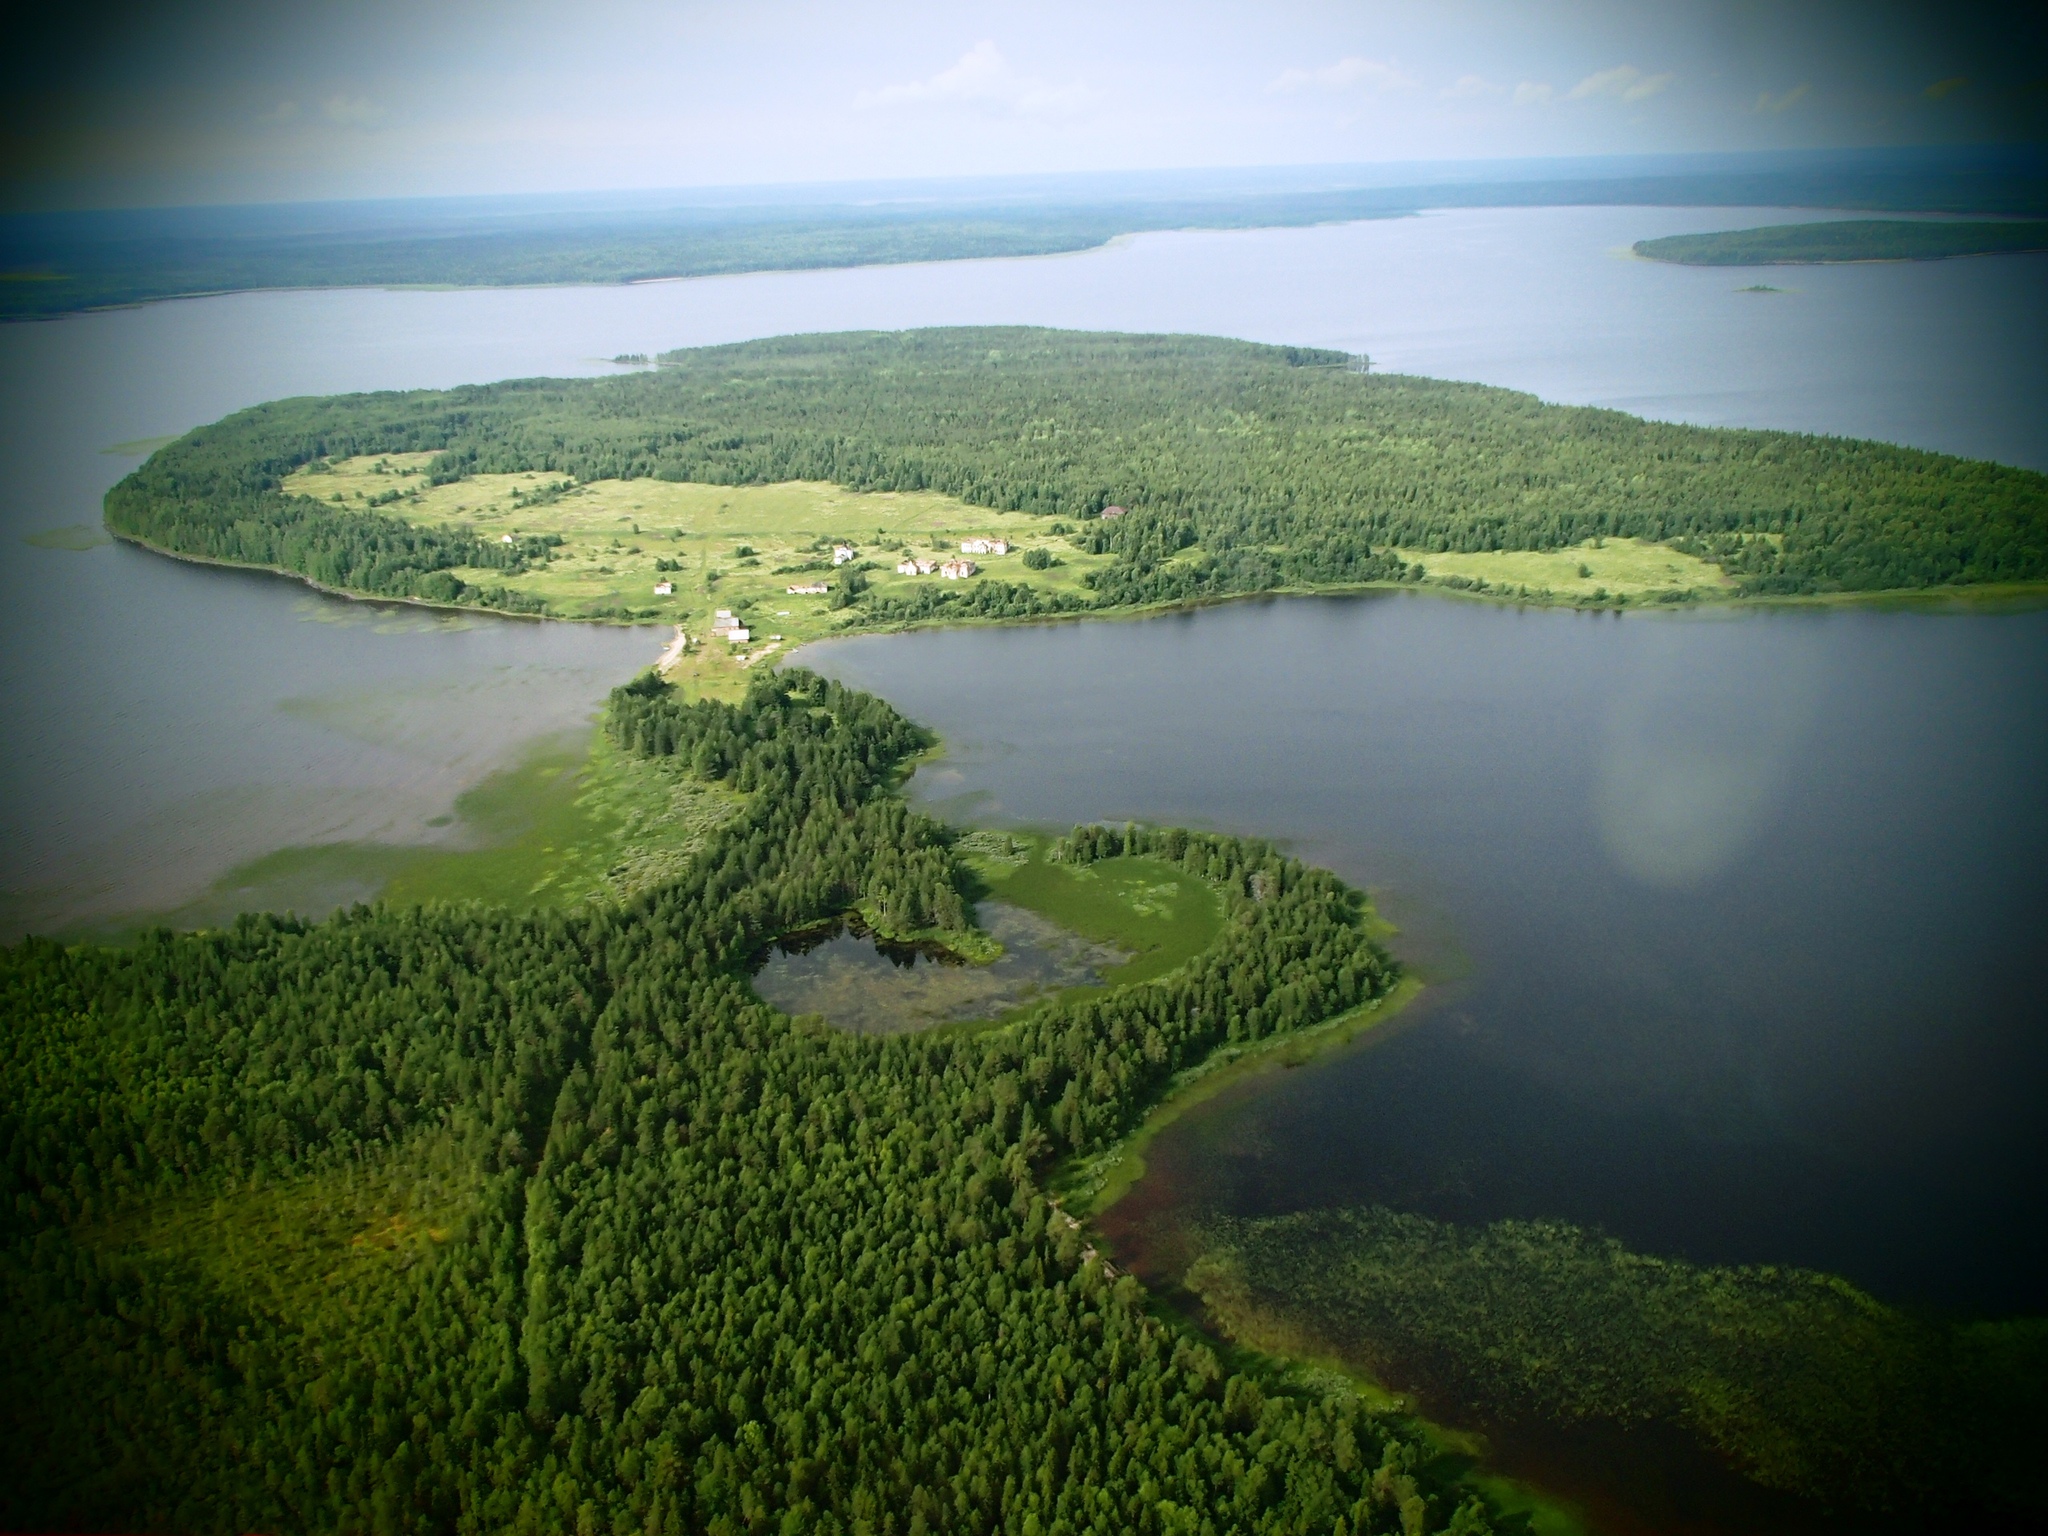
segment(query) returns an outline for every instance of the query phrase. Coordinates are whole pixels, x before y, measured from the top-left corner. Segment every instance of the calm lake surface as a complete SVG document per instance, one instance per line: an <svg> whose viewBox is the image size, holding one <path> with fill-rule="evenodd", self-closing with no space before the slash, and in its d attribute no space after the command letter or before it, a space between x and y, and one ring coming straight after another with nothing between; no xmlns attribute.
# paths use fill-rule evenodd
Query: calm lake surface
<svg viewBox="0 0 2048 1536"><path fill-rule="evenodd" d="M1675 419L1859 434L2048 468L2048 256L1781 270L1782 294L1739 294L1750 275L1629 260L1634 239L1807 217L1789 210L1599 209L1464 210L1317 229L1146 235L1070 257L736 277L624 287L440 292L338 291L231 295L0 328L0 715L7 737L0 786L0 934L119 925L199 899L230 870L276 848L350 839L414 842L461 835L436 825L462 790L593 715L605 690L659 651L659 636L475 619L388 618L283 581L192 569L123 548L49 549L25 541L48 530L97 528L103 492L140 459L132 446L279 396L607 371L608 356L805 330L990 322L1205 332L1369 350L1381 366L1500 384Z"/></svg>
<svg viewBox="0 0 2048 1536"><path fill-rule="evenodd" d="M1384 1038L1228 1095L1153 1143L1147 1180L1195 1204L1246 1215L1372 1201L1463 1223L1541 1215L1601 1226L1639 1249L1707 1262L1788 1262L1845 1274L1886 1299L1994 1314L2048 1309L2048 1015L2039 978L2048 884L2048 615L1796 610L1621 617L1512 609L1395 593L1359 598L1264 601L1140 621L863 638L808 647L802 660L885 696L944 735L948 755L910 784L928 808L962 820L1033 827L1136 818L1267 836L1371 889L1404 932L1399 947L1438 985Z"/></svg>

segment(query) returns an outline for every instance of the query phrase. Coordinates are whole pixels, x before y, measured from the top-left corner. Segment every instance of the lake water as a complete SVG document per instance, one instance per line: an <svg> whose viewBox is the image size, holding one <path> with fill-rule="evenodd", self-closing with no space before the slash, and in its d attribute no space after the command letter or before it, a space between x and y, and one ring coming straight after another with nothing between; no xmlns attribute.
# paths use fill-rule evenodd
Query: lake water
<svg viewBox="0 0 2048 1536"><path fill-rule="evenodd" d="M1547 1215L1603 1227L1640 1249L1708 1262L1787 1262L1840 1272L1889 1299L1991 1314L2048 1310L2048 1015L2038 977L2048 892L2048 615L1799 610L1622 616L1510 609L1393 592L1364 598L1265 601L1132 622L861 638L807 647L802 660L887 698L943 734L948 751L910 784L928 808L965 821L1040 827L1136 818L1270 836L1375 892L1432 986L1423 1008L1376 1041L1307 1070L1261 1080L1163 1135L1147 1156L1158 1188L1241 1215L1373 1201L1460 1222Z"/></svg>
<svg viewBox="0 0 2048 1536"><path fill-rule="evenodd" d="M605 690L659 650L658 636L493 621L378 616L287 582L193 569L118 547L46 548L25 541L51 529L97 525L103 492L137 460L108 448L183 430L277 396L605 371L607 356L801 330L988 322L1196 331L1369 350L1382 366L1526 388L1556 400L1613 405L1675 419L1868 435L2048 467L2048 256L1797 270L1777 277L1786 294L1738 294L1748 276L1626 259L1633 239L1803 217L1787 210L1591 209L1467 210L1317 229L1147 235L1069 257L721 278L630 287L434 292L247 293L0 328L0 717L8 734L0 790L0 934L117 923L189 903L233 867L277 847L346 839L431 840L462 789L592 715Z"/></svg>

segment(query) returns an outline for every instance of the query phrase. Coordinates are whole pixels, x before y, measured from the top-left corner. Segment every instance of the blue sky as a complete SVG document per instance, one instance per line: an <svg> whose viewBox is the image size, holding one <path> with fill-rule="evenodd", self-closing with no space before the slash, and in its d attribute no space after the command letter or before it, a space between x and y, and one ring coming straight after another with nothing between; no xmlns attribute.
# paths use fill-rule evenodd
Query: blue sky
<svg viewBox="0 0 2048 1536"><path fill-rule="evenodd" d="M95 205L691 186L967 174L2013 140L2048 133L2043 7L1709 0L1443 0L1430 4L1274 0L1258 3L819 4L812 0L677 5L618 0L560 3L353 3L134 5L66 12L10 54L0 122L9 203Z"/></svg>

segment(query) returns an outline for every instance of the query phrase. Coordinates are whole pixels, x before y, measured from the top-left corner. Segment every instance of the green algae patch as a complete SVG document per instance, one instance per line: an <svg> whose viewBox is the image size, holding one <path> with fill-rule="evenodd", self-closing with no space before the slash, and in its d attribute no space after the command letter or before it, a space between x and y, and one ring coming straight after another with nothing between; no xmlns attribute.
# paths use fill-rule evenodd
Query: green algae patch
<svg viewBox="0 0 2048 1536"><path fill-rule="evenodd" d="M598 731L586 742L558 741L544 745L514 767L493 774L457 799L452 816L434 819L449 828L447 844L427 846L358 841L281 849L228 872L206 896L164 919L173 927L218 926L241 911L266 910L319 914L357 902L477 901L518 909L623 899L680 875L706 834L729 818L743 802L740 795L693 780L678 762L625 753Z"/></svg>

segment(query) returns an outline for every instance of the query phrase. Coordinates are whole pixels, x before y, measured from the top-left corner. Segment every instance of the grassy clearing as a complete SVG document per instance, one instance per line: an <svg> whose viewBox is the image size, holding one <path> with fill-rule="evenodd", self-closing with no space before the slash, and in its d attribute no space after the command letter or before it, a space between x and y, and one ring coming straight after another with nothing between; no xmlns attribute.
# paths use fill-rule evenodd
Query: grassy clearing
<svg viewBox="0 0 2048 1536"><path fill-rule="evenodd" d="M1556 602L1655 601L1668 592L1689 592L1702 599L1733 595L1735 585L1718 566L1663 545L1632 538L1593 539L1563 550L1464 553L1400 550L1402 558L1425 565L1429 581L1455 587L1461 582L1490 595Z"/></svg>
<svg viewBox="0 0 2048 1536"><path fill-rule="evenodd" d="M374 1298L405 1271L455 1237L475 1203L482 1179L480 1166L450 1138L436 1135L368 1163L350 1163L299 1178L258 1182L198 1197L163 1201L78 1231L81 1244L198 1276L210 1289L286 1321L303 1324L331 1314L337 1295L360 1302Z"/></svg>
<svg viewBox="0 0 2048 1536"><path fill-rule="evenodd" d="M643 479L570 485L560 476L539 472L477 476L441 487L426 484L430 453L348 459L294 473L284 489L334 505L375 509L419 525L469 526L484 536L558 536L563 540L548 565L508 579L496 572L457 571L464 580L500 585L544 598L563 617L615 617L624 612L682 626L693 642L672 674L716 694L743 689L747 666L841 627L847 615L830 607L830 595L791 595L787 588L823 581L837 591L848 569L831 565L834 543L852 544L870 588L882 593L942 581L938 576L902 576L894 568L903 555L958 555L962 539L1001 536L1016 546L1008 556L973 556L983 575L1057 591L1081 591L1081 576L1110 559L1079 552L1042 517L977 508L936 493L856 493L816 481L727 487ZM702 643L717 608L733 609L753 630L748 646ZM1060 563L1043 571L1024 568L1022 550L1048 548ZM667 597L654 592L664 580L675 586Z"/></svg>
<svg viewBox="0 0 2048 1536"><path fill-rule="evenodd" d="M1117 986L1152 980L1171 971L1208 947L1222 924L1222 910L1216 894L1201 880L1165 862L1146 858L1117 858L1079 867L1047 861L1045 840L993 835L1023 855L990 852L989 834L982 834L961 848L966 864L980 884L975 897L989 896L1036 913L1065 930L1129 954L1131 959L1105 973L1104 985Z"/></svg>

